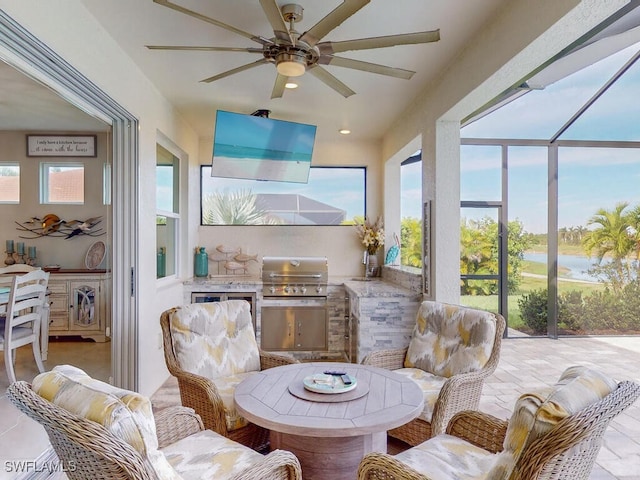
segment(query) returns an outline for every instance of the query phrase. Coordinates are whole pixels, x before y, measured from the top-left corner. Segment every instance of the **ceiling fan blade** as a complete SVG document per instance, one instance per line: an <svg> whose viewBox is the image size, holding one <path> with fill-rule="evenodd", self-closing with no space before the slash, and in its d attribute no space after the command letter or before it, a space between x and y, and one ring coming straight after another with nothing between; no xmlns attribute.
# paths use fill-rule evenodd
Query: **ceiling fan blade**
<svg viewBox="0 0 640 480"><path fill-rule="evenodd" d="M318 42L321 39L331 31L337 27L345 20L351 16L371 1L369 0L344 0L343 3L332 11L301 36L300 40L305 42L311 46L315 46Z"/></svg>
<svg viewBox="0 0 640 480"><path fill-rule="evenodd" d="M216 75L199 81L205 83L209 83L223 78L255 67L263 64L270 63L266 59L262 58L262 59L256 61L233 69Z"/></svg>
<svg viewBox="0 0 640 480"><path fill-rule="evenodd" d="M327 55L320 57L318 63L348 68L373 73L405 79L409 79L416 73L413 71L397 68L357 60Z"/></svg>
<svg viewBox="0 0 640 480"><path fill-rule="evenodd" d="M206 22L225 29L237 34L243 36L263 45L272 44L270 40L264 38L247 32L196 12L175 4L167 0L152 0L156 3Z"/></svg>
<svg viewBox="0 0 640 480"><path fill-rule="evenodd" d="M265 14L274 32L276 38L282 40L286 40L292 43L294 42L288 30L288 28L281 11L275 0L260 0L260 3Z"/></svg>
<svg viewBox="0 0 640 480"><path fill-rule="evenodd" d="M200 46L168 46L146 45L146 48L153 50L167 50L190 51L216 51L239 52L257 53L262 54L263 50L259 48L226 47Z"/></svg>
<svg viewBox="0 0 640 480"><path fill-rule="evenodd" d="M366 38L335 42L322 42L317 45L320 54L330 54L354 50L360 50L381 48L402 45L429 43L439 41L440 37L439 28L438 30L385 36Z"/></svg>
<svg viewBox="0 0 640 480"><path fill-rule="evenodd" d="M346 98L356 93L334 76L325 69L317 65L316 66L310 67L307 71L311 74L336 91L342 95Z"/></svg>
<svg viewBox="0 0 640 480"><path fill-rule="evenodd" d="M278 74L271 94L271 99L278 98L282 97L285 89L285 85L288 80L288 77L280 74Z"/></svg>

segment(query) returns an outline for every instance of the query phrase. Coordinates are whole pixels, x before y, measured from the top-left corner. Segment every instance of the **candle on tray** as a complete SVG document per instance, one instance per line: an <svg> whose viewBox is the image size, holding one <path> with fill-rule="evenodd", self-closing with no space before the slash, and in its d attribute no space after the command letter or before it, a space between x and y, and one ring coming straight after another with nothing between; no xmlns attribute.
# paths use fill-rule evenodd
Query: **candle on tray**
<svg viewBox="0 0 640 480"><path fill-rule="evenodd" d="M14 251L14 241L12 240L6 240L6 253L13 253Z"/></svg>
<svg viewBox="0 0 640 480"><path fill-rule="evenodd" d="M24 242L17 242L17 253L20 255L24 255L25 251L24 250Z"/></svg>
<svg viewBox="0 0 640 480"><path fill-rule="evenodd" d="M28 257L33 259L36 258L36 247L34 246L29 246L28 249Z"/></svg>

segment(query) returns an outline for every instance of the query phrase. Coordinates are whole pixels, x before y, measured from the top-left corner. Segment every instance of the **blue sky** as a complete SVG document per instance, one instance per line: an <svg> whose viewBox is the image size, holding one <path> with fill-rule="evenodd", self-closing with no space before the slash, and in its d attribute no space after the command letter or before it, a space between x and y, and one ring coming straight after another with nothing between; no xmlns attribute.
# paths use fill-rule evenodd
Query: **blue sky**
<svg viewBox="0 0 640 480"><path fill-rule="evenodd" d="M550 139L568 120L638 49L636 45L580 71L541 90L532 91L507 105L462 129L462 138L483 138ZM598 208L612 209L618 202L640 203L640 151L629 149L591 148L562 148L559 153L559 227L585 225ZM640 66L636 64L559 138L574 140L640 140ZM509 219L520 219L528 232L543 233L547 231L547 150L543 147L510 147L509 152ZM499 200L501 155L499 147L489 146L481 147L463 146L461 154L461 200ZM420 217L420 176L416 166L403 167L403 215Z"/></svg>

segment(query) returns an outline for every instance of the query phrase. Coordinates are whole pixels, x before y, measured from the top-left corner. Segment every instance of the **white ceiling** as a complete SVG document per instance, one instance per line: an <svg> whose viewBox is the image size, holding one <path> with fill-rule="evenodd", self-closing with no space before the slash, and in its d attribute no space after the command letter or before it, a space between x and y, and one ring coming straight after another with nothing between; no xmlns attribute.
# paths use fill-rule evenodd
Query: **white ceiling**
<svg viewBox="0 0 640 480"><path fill-rule="evenodd" d="M28 77L14 68L0 61L0 131L13 131L22 130L42 132L62 131L69 132L87 132L106 131L109 127L102 122L86 114L66 101L53 91Z"/></svg>
<svg viewBox="0 0 640 480"><path fill-rule="evenodd" d="M464 8L456 1L428 0L373 0L321 40L335 41L440 29L441 40L435 43L400 46L365 51L343 52L341 56L416 71L412 79L405 80L333 66L324 67L357 93L346 99L308 73L299 78L299 89L286 91L282 99L270 99L276 74L274 65L267 64L207 84L200 80L259 59L260 55L240 52L151 51L144 45L197 45L243 47L261 47L258 43L224 29L157 4L150 0L82 0L86 7L202 137L212 137L216 108L249 114L259 109L269 109L274 118L318 125L318 139L330 140L338 137L337 130L344 127L352 129L352 138L378 139L419 93L447 67L470 40L507 0L476 0L464 3ZM10 106L14 114L10 121L0 119L0 129L31 128L25 119L36 122L35 129L86 130L88 125L84 113L78 124L59 99L53 99L47 89L39 89L37 94L25 93L26 85L9 72L0 70L0 109ZM272 30L257 0L175 0L175 3L256 35L273 38ZM302 33L340 4L340 0L297 0L304 9L304 18L295 28ZM58 104L47 106L46 97ZM279 6L293 0L278 0Z"/></svg>

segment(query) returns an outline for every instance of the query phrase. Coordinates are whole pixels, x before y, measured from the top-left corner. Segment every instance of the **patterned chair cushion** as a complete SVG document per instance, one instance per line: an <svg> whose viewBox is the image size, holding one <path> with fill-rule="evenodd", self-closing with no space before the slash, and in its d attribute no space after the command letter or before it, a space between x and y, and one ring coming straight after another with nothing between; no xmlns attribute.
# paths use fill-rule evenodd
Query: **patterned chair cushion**
<svg viewBox="0 0 640 480"><path fill-rule="evenodd" d="M170 314L170 327L175 355L183 370L211 379L260 370L260 360L259 351L253 328L249 303L244 300L230 300L223 302L203 303L186 305L176 309Z"/></svg>
<svg viewBox="0 0 640 480"><path fill-rule="evenodd" d="M403 368L393 371L395 372L408 377L418 384L424 395L424 408L419 418L429 423L431 423L434 408L442 387L447 379L443 377L439 377L418 368Z"/></svg>
<svg viewBox="0 0 640 480"><path fill-rule="evenodd" d="M210 430L204 430L167 446L161 450L176 471L186 480L225 480L230 478L255 463L263 460L262 455Z"/></svg>
<svg viewBox="0 0 640 480"><path fill-rule="evenodd" d="M487 363L493 348L497 323L495 316L489 312L429 301L424 301L419 309L416 322L404 364L408 368L418 368L437 376L449 378L454 375L480 370Z"/></svg>
<svg viewBox="0 0 640 480"><path fill-rule="evenodd" d="M245 418L239 415L236 409L234 398L235 389L239 383L248 377L257 373L258 372L248 372L224 377L216 378L212 380L218 390L224 406L226 424L228 430L231 431L245 426L249 423Z"/></svg>
<svg viewBox="0 0 640 480"><path fill-rule="evenodd" d="M545 389L535 393L528 393L521 396L517 402L510 420L503 445L504 449L499 455L490 477L494 479L509 479L520 455L532 442L546 434L561 420L578 412L591 404L600 400L613 391L617 386L616 382L597 371L581 366L576 366L567 368L554 387Z"/></svg>
<svg viewBox="0 0 640 480"><path fill-rule="evenodd" d="M482 480L492 478L487 475L496 459L496 455L451 435L442 434L394 456L399 460L421 473L431 480Z"/></svg>
<svg viewBox="0 0 640 480"><path fill-rule="evenodd" d="M80 369L69 365L61 365L48 372L43 373L34 378L32 385L34 391L48 401L74 414L100 424L116 436L125 441L141 454L147 463L156 473L159 479L166 480L180 478L159 450L154 417L149 399L135 392L121 389L92 378Z"/></svg>

